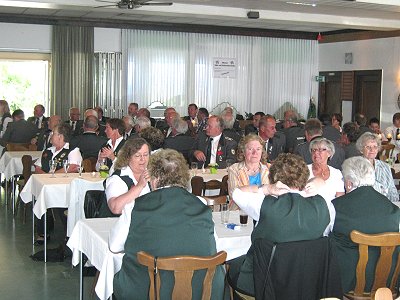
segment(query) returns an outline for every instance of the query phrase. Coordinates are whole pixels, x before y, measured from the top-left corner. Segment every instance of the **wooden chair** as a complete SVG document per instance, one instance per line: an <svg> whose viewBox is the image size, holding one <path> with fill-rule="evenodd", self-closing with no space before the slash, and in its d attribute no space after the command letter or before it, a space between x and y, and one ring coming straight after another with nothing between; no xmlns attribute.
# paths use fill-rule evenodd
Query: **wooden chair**
<svg viewBox="0 0 400 300"><path fill-rule="evenodd" d="M32 156L28 155L23 155L21 159L23 167L22 175L23 177L16 182L19 189L19 193L20 193L32 174L32 168L31 170L33 163ZM24 203L23 216L23 222L25 225L26 221L26 208L27 204ZM18 208L21 203L21 199L19 195L18 198L16 207Z"/></svg>
<svg viewBox="0 0 400 300"><path fill-rule="evenodd" d="M91 157L89 158L87 158L82 161L82 165L84 170L84 172L88 173L97 171L96 170L96 166L97 158Z"/></svg>
<svg viewBox="0 0 400 300"><path fill-rule="evenodd" d="M356 270L356 285L354 291L344 294L347 298L356 300L367 299L373 299L373 297L378 288L386 287L386 285L392 264L392 257L396 247L400 245L400 232L390 232L379 234L366 234L353 230L350 235L352 242L359 244L359 258ZM371 292L364 292L366 280L365 279L365 272L368 261L368 246L380 247L381 250L379 259L375 268L375 275ZM392 295L396 296L398 293L395 287L398 279L400 268L400 259L398 259L396 265L391 281L390 288Z"/></svg>
<svg viewBox="0 0 400 300"><path fill-rule="evenodd" d="M381 145L381 148L378 154L379 159L384 161L385 160L390 157L393 152L393 150L395 147L395 145L393 144L384 144L386 145Z"/></svg>
<svg viewBox="0 0 400 300"><path fill-rule="evenodd" d="M7 151L35 151L37 150L37 146L29 143L8 143L6 146Z"/></svg>
<svg viewBox="0 0 400 300"><path fill-rule="evenodd" d="M204 181L203 177L200 176L196 176L192 177L191 181L192 193L197 196L204 196L207 189L208 190L215 190L220 189L219 196L226 195L228 195L228 175L225 175L222 180L223 181L216 180L212 180L205 182ZM206 196L209 197L216 197L214 196Z"/></svg>
<svg viewBox="0 0 400 300"><path fill-rule="evenodd" d="M200 256L184 256L158 257L156 263L156 268L154 257L143 251L137 252L137 258L139 263L147 267L150 280L149 299L151 300L160 299L160 276L158 270L174 271L175 283L173 290L171 300L191 299L187 296L192 295L192 279L194 271L198 270L207 269L207 271L203 283L202 300L210 299L213 279L217 265L223 264L225 262L227 254L225 251L221 251L213 256L202 257ZM155 285L154 278L156 276L156 283Z"/></svg>
<svg viewBox="0 0 400 300"><path fill-rule="evenodd" d="M214 210L214 208L219 206L220 204L227 203L227 196L225 195L222 195L218 196L212 196L204 197L204 198L207 202L207 204L210 208Z"/></svg>

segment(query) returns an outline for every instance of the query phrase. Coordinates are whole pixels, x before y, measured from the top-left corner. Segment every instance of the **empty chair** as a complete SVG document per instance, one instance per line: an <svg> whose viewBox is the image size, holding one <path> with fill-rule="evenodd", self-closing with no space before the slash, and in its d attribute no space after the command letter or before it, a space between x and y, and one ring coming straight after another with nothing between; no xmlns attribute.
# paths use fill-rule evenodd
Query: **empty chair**
<svg viewBox="0 0 400 300"><path fill-rule="evenodd" d="M393 296L397 296L399 291L395 290L400 268L400 261L397 257L398 250L395 248L400 245L400 232L388 232L380 234L367 234L354 230L353 230L350 235L352 241L358 244L359 248L359 258L356 270L356 285L354 291L350 291L344 295L350 299L371 299L375 293L379 288L386 287L393 264L393 258L397 259L390 283L389 289L390 289ZM380 255L375 268L375 274L372 288L370 292L365 292L366 278L366 270L369 257L368 256L369 246L376 247L380 247Z"/></svg>
<svg viewBox="0 0 400 300"><path fill-rule="evenodd" d="M139 263L147 267L150 280L149 299L151 300L160 299L160 287L161 283L159 270L172 271L174 272L175 282L172 293L171 299L175 300L186 299L191 299L192 291L192 278L195 270L200 270L207 269L207 271L203 281L202 300L210 299L211 295L213 278L217 267L225 262L227 254L225 251L221 251L213 256L201 257L203 256L182 256L160 257L154 257L143 251L137 252L137 258Z"/></svg>
<svg viewBox="0 0 400 300"><path fill-rule="evenodd" d="M87 158L82 161L82 165L85 173L86 171L87 173L96 171L96 166L97 158L93 158Z"/></svg>
<svg viewBox="0 0 400 300"><path fill-rule="evenodd" d="M228 193L228 177L226 174L221 181L215 179L211 180L205 182L203 178L204 177L196 176L192 177L191 182L192 189L192 193L197 196L204 196L208 194L206 191L209 190L218 190L220 191L212 194L221 195L227 195Z"/></svg>

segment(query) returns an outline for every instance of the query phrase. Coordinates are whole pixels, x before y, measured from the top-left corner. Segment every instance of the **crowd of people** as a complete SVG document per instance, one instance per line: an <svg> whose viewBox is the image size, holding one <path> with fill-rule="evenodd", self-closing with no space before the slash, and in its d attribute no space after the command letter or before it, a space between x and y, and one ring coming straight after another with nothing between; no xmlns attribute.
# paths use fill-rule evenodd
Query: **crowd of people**
<svg viewBox="0 0 400 300"><path fill-rule="evenodd" d="M131 102L128 108L128 115L119 118L106 118L101 107L86 110L82 120L78 108L70 108L70 119L63 122L59 116L44 117L45 108L41 105L34 106L34 116L25 121L23 111L17 110L11 114L6 101L0 100L0 144L4 146L10 143L31 143L44 153L35 164L36 173L50 172L50 161L57 160L56 172L61 172L61 161L68 158L70 165L68 172L75 172L83 159L93 158L97 161L96 168L105 163L111 171L105 182L105 191L110 212L121 216L110 234L110 250L117 252L126 251L121 270L113 280L116 299L146 299L149 282L144 270L136 261L136 252L143 250L157 256L182 255L213 255L216 251L212 216L203 198L192 195L187 189L189 182L189 165L194 161L200 169L216 164L221 169L227 168L229 180L230 209L242 209L256 222L251 241L262 238L274 243L314 240L326 236L331 237L338 251L342 293L354 289L357 259L356 246L350 241L350 232L355 229L367 233L399 231L400 210L393 202L399 201L399 194L394 183L390 166L379 158L381 143L394 143L393 155L400 153L400 112L393 115L393 125L381 133L378 119L373 118L369 121L361 114L356 114L353 121L342 125L342 116L338 113L326 115L300 122L297 113L291 110L284 112L284 120L278 121L271 115L258 112L254 114L252 122L241 128L232 108L227 107L218 115L209 115L208 110L192 103L188 107L188 115L182 117L172 106L164 110L164 119L152 119L149 110ZM247 254L232 261L228 277L230 284L242 293L254 296L253 259L253 245ZM221 299L223 288L222 271L218 270L214 279L213 299ZM166 277L166 287L162 294L170 288L172 278ZM371 289L371 274L368 274L367 289ZM193 293L198 294L198 286Z"/></svg>

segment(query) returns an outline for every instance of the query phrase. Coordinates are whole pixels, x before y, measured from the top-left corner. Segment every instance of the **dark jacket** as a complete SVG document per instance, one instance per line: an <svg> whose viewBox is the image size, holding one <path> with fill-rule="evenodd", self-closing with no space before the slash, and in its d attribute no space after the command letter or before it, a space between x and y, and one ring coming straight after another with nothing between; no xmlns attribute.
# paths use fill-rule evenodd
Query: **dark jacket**
<svg viewBox="0 0 400 300"><path fill-rule="evenodd" d="M333 244L328 237L324 237L316 240L292 242L276 244L264 239L257 239L253 242L254 248L254 271L255 299L282 300L303 300L318 299L330 297L342 298L342 292L339 267L334 252Z"/></svg>
<svg viewBox="0 0 400 300"><path fill-rule="evenodd" d="M369 234L373 234L387 232L399 232L400 214L399 208L383 195L376 191L370 186L362 186L349 193L333 200L332 202L335 207L336 213L334 228L330 235L333 239L337 249L338 259L341 271L342 285L345 293L355 288L355 272L358 259L358 246L350 240L350 231L355 230ZM372 281L373 269L376 264L378 254L377 249L370 248L369 255L369 261L366 271L366 291L370 291L372 286Z"/></svg>
<svg viewBox="0 0 400 300"><path fill-rule="evenodd" d="M23 119L18 121L9 123L5 132L3 136L0 140L0 144L5 147L7 143L30 143L32 138L35 137L38 132L38 129L30 123Z"/></svg>
<svg viewBox="0 0 400 300"><path fill-rule="evenodd" d="M180 255L190 255L207 256L216 254L216 248L214 234L214 224L212 220L211 210L192 194L182 188L172 187L157 190L137 198L132 213L130 228L125 245L125 254L123 258L121 270L114 276L114 293L117 299L122 300L148 299L149 287L149 275L146 267L140 265L137 261L136 254L140 251L145 251L154 256L162 257ZM222 299L224 287L224 278L221 267L218 267L214 276L212 295L211 299ZM173 274L165 272L161 272L161 286L160 299L171 299L171 289L173 282ZM204 272L195 272L193 279L193 299L201 299L201 290Z"/></svg>
<svg viewBox="0 0 400 300"><path fill-rule="evenodd" d="M78 147L79 148L83 159L89 158L92 157L97 158L100 150L101 150L102 146L107 142L107 138L100 136L93 132L86 132L82 134L72 138L71 143L70 142L72 150L76 147Z"/></svg>
<svg viewBox="0 0 400 300"><path fill-rule="evenodd" d="M189 154L195 142L195 140L191 137L184 134L180 134L173 137L169 137L164 140L164 143L163 148L166 149L173 149L183 154L183 155L188 163L190 162Z"/></svg>

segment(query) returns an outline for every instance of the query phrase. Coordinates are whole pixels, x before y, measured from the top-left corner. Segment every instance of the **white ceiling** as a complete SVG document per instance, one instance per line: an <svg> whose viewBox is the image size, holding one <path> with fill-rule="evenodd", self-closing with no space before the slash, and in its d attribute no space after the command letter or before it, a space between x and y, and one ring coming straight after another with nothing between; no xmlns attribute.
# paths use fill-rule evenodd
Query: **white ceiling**
<svg viewBox="0 0 400 300"><path fill-rule="evenodd" d="M175 0L173 6L145 6L135 9L120 9L116 7L97 7L108 4L94 0L27 0L23 1L15 0L0 0L0 16L8 14L22 16L38 16L87 19L98 19L168 23L257 28L263 29L320 32L348 29L384 30L400 30L400 0L358 0L354 1L342 0ZM247 14L250 10L259 11L260 19L248 19ZM168 0L154 1L159 2ZM303 5L298 4L301 1Z"/></svg>

